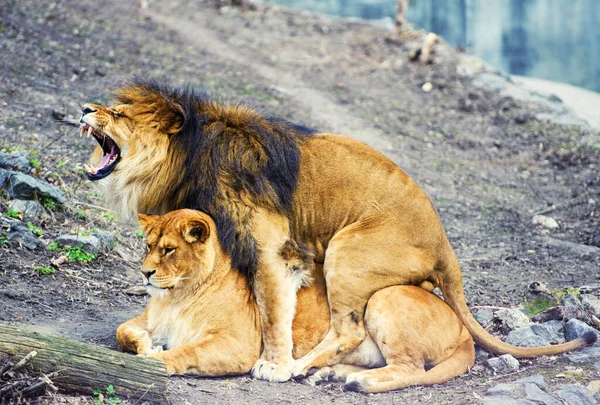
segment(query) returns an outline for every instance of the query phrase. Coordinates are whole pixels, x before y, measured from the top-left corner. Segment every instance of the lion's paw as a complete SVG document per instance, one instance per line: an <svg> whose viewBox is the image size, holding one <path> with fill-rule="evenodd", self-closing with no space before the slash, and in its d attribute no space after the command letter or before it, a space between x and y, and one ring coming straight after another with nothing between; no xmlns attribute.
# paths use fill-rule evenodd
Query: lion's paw
<svg viewBox="0 0 600 405"><path fill-rule="evenodd" d="M256 362L251 371L252 376L257 379L266 380L272 382L282 382L287 381L291 378L294 362L292 361L277 363L260 359Z"/></svg>
<svg viewBox="0 0 600 405"><path fill-rule="evenodd" d="M332 381L335 373L331 367L325 367L320 369L312 375L301 380L304 383L312 386L316 386L325 382Z"/></svg>

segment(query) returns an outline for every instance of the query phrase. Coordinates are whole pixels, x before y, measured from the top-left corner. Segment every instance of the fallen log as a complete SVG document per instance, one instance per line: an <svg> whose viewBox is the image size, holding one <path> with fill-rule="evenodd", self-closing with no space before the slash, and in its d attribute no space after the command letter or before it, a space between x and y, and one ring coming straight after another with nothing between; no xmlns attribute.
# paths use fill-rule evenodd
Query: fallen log
<svg viewBox="0 0 600 405"><path fill-rule="evenodd" d="M157 403L167 403L165 396L167 378L164 363L153 359L139 357L119 352L95 345L78 342L64 338L45 335L30 330L0 324L0 354L5 353L18 360L34 351L38 353L28 359L27 364L34 372L49 374L60 370L52 380L54 385L65 392L92 395L95 389L105 390L107 386L112 385L117 396Z"/></svg>

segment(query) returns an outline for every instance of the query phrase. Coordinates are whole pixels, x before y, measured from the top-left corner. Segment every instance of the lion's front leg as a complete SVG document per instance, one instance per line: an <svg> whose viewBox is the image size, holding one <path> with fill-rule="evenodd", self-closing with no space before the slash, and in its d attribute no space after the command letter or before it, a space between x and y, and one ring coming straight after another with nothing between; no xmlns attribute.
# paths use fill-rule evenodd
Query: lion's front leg
<svg viewBox="0 0 600 405"><path fill-rule="evenodd" d="M144 313L122 324L117 328L116 335L116 339L120 347L124 351L128 351L139 354L149 354L153 352L151 336L147 329L147 313L145 310Z"/></svg>
<svg viewBox="0 0 600 405"><path fill-rule="evenodd" d="M254 292L259 309L262 329L263 349L261 356L252 369L252 374L255 378L278 382L290 380L294 361L292 354L293 345L292 336L292 324L295 312L297 283L287 270L285 261L281 255L281 249L289 234L288 219L282 216L262 211L254 219L254 235L259 246L259 264L254 281Z"/></svg>

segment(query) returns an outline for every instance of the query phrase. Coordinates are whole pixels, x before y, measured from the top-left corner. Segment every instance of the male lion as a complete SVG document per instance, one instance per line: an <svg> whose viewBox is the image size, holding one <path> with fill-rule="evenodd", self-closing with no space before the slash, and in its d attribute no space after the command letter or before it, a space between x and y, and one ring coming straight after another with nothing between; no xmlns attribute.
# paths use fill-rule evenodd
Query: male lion
<svg viewBox="0 0 600 405"><path fill-rule="evenodd" d="M521 348L508 345L492 337L475 321L465 302L459 265L430 198L406 173L379 152L362 143L343 136L320 133L240 105L221 103L202 93L177 90L151 83L138 82L116 91L116 103L108 108L93 104L84 105L81 130L94 135L100 144L102 157L88 175L91 180L105 179L108 197L124 217L144 213L162 214L175 209L190 208L205 211L215 219L223 248L231 255L233 266L248 276L260 311L264 349L253 369L254 377L278 381L305 374L311 368L336 364L366 338L363 320L367 300L376 292L392 285L416 285L427 282L440 287L445 299L480 345L494 353L510 353L520 358L564 352L568 346ZM284 260L278 253L288 238L308 245L323 268L331 314L330 328L324 339L308 354L294 362L292 355L292 324L298 279L287 277Z"/></svg>
<svg viewBox="0 0 600 405"><path fill-rule="evenodd" d="M152 297L143 313L119 326L116 339L122 349L165 361L168 374L191 372L206 376L247 373L259 357L261 345L259 311L245 276L231 265L231 258L219 243L217 226L207 214L191 210L177 210L160 217L140 215L140 222L147 236L148 251L141 269L145 283ZM474 362L474 343L469 333L452 310L436 295L414 286L393 286L377 292L368 300L365 317L368 334L362 343L342 359L340 364L320 370L310 379L314 382L331 379L346 381L346 389L368 392L382 392L414 385L440 384L468 371ZM293 327L294 357L301 356L314 347L328 331L329 310L322 271L314 272L313 254L292 242L288 242L279 253L285 262L287 276L307 281L314 278L310 285L300 290ZM425 364L435 366L426 372Z"/></svg>

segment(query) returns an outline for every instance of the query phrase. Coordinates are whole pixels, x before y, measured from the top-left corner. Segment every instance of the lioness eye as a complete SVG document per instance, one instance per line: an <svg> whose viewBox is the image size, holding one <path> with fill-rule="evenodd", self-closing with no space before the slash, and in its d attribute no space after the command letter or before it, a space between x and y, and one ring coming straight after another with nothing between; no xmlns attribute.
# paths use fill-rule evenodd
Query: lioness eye
<svg viewBox="0 0 600 405"><path fill-rule="evenodd" d="M164 256L165 256L171 253L175 250L175 248L167 247L164 250Z"/></svg>
<svg viewBox="0 0 600 405"><path fill-rule="evenodd" d="M147 251L148 253L151 249L151 245L149 244L146 245Z"/></svg>

